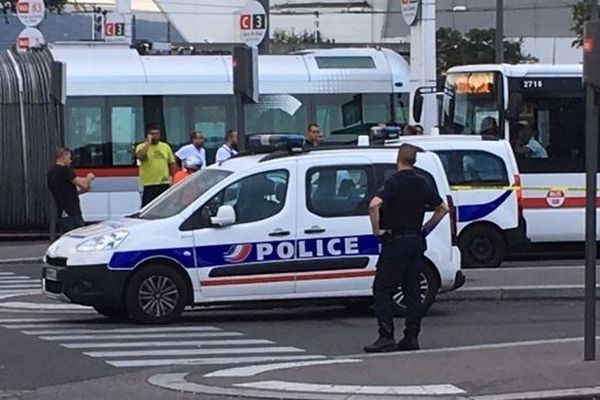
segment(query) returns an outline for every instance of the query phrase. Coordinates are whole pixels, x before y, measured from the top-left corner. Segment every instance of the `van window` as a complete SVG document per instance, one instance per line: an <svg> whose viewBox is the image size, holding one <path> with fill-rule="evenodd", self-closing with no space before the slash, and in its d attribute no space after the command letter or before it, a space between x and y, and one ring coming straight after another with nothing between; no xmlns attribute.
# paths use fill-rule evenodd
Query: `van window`
<svg viewBox="0 0 600 400"><path fill-rule="evenodd" d="M440 157L448 178L450 185L466 185L483 186L496 185L507 186L510 184L508 174L505 163L500 157L485 151L467 150L443 150L445 151L434 151Z"/></svg>
<svg viewBox="0 0 600 400"><path fill-rule="evenodd" d="M210 218L216 215L219 207L223 205L229 205L234 208L236 215L236 224L249 223L263 220L276 215L284 208L285 204L289 177L288 170L275 170L252 175L244 178L230 185L218 193L201 208L202 227L211 226Z"/></svg>
<svg viewBox="0 0 600 400"><path fill-rule="evenodd" d="M370 196L374 188L371 166L340 166L338 167L319 167L310 169L306 176L306 203L309 211L321 217L338 217L368 215L368 204L370 200Z"/></svg>
<svg viewBox="0 0 600 400"><path fill-rule="evenodd" d="M216 184L226 178L232 172L216 169L202 169L186 179L171 188L157 199L141 211L133 215L132 217L151 220L155 219L168 218L178 214L193 203L197 199Z"/></svg>

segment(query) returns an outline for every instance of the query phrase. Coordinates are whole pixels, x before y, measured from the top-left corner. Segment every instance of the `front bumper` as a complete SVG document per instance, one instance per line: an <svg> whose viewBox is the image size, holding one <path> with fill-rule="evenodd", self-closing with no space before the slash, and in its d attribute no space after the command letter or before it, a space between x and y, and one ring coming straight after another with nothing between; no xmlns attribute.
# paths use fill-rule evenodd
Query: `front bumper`
<svg viewBox="0 0 600 400"><path fill-rule="evenodd" d="M527 235L526 222L524 218L520 216L518 225L516 228L504 230L505 239L508 246L508 252L518 252L525 251L529 246L531 242Z"/></svg>
<svg viewBox="0 0 600 400"><path fill-rule="evenodd" d="M73 303L88 306L111 307L118 307L122 305L125 286L129 276L130 271L110 271L106 265L67 266L61 265L50 265L46 264L42 270L43 291L49 298L63 300Z"/></svg>

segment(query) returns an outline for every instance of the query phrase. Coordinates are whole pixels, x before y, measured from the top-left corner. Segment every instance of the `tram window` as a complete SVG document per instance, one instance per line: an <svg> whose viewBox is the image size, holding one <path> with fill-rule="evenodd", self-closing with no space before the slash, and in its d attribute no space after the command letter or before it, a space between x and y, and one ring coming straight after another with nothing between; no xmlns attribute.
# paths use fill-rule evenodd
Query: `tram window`
<svg viewBox="0 0 600 400"><path fill-rule="evenodd" d="M295 95L260 95L258 104L247 104L245 107L245 127L247 133L290 132L304 133L308 124L307 107L308 97Z"/></svg>
<svg viewBox="0 0 600 400"><path fill-rule="evenodd" d="M373 125L383 122L389 122L392 118L392 99L389 94L364 94L358 95L345 94L341 95L316 95L312 98L315 105L316 121L321 127L327 139L340 140L339 135L355 135L368 132L369 128Z"/></svg>
<svg viewBox="0 0 600 400"><path fill-rule="evenodd" d="M130 166L134 164L135 160L134 150L137 143L143 141L144 134L143 119L142 102L140 97L108 97L107 102L110 108L110 132L111 136L110 140L112 159L111 166Z"/></svg>
<svg viewBox="0 0 600 400"><path fill-rule="evenodd" d="M524 110L521 114L519 123L511 124L511 142L521 172L537 173L560 172L583 172L584 168L585 122L584 107L584 101L582 97L548 97L526 96L524 104Z"/></svg>
<svg viewBox="0 0 600 400"><path fill-rule="evenodd" d="M81 98L83 97L70 97L67 101L65 113L65 145L73 150L73 165L76 167L94 167L107 165L108 161L108 155L106 143L102 133L106 131L104 118L105 100L101 97Z"/></svg>
<svg viewBox="0 0 600 400"><path fill-rule="evenodd" d="M395 94L396 97L394 101L394 108L395 122L401 125L408 124L409 120L409 94L407 93Z"/></svg>
<svg viewBox="0 0 600 400"><path fill-rule="evenodd" d="M227 129L227 110L225 105L213 104L203 104L201 105L195 105L193 111L193 129L196 131L200 131L204 134L205 140L205 146L207 153L208 160L213 160L217 150L221 145L223 141L224 135ZM232 115L229 119L233 119Z"/></svg>

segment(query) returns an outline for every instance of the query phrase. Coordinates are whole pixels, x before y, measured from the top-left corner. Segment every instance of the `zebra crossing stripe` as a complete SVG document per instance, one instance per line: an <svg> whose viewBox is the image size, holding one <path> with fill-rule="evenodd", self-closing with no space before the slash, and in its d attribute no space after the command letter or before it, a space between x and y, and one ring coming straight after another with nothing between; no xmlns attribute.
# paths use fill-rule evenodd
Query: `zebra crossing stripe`
<svg viewBox="0 0 600 400"><path fill-rule="evenodd" d="M0 283L11 283L17 281L35 282L41 284L41 280L39 279L35 279L27 277L15 276L7 276L1 277L0 275Z"/></svg>
<svg viewBox="0 0 600 400"><path fill-rule="evenodd" d="M104 361L108 364L115 367L154 367L176 365L213 365L236 364L250 363L271 362L277 362L325 359L327 357L320 355L313 356L270 356L248 357L227 357L205 358L162 359L125 360L113 361Z"/></svg>
<svg viewBox="0 0 600 400"><path fill-rule="evenodd" d="M0 324L9 323L25 323L38 322L43 323L50 322L58 324L64 324L69 322L69 320L58 320L55 318L7 318L3 319L0 319ZM90 321L83 321L77 320L78 323L84 324Z"/></svg>
<svg viewBox="0 0 600 400"><path fill-rule="evenodd" d="M0 290L7 289L24 289L41 288L41 284L37 283L33 283L29 284L20 284L4 285L0 284Z"/></svg>
<svg viewBox="0 0 600 400"><path fill-rule="evenodd" d="M77 343L71 343L61 344L62 347L73 349L85 349L108 348L133 348L156 347L170 347L193 346L201 347L204 346L222 346L259 345L276 344L272 341L264 339L218 339L216 340L177 341L123 342L87 343L89 342Z"/></svg>
<svg viewBox="0 0 600 400"><path fill-rule="evenodd" d="M53 336L40 336L41 339L49 341L65 341L98 340L125 340L129 339L133 340L152 339L194 338L222 337L231 336L243 336L243 334L238 332L195 332L191 333L185 332L181 333L178 332L174 333L138 334L109 334L87 335L75 335Z"/></svg>
<svg viewBox="0 0 600 400"><path fill-rule="evenodd" d="M293 353L304 352L305 350L294 347L278 346L272 347L238 348L197 349L182 349L140 350L84 352L84 354L91 357L100 358L133 357L158 356L179 356L192 355L245 354L278 353Z"/></svg>
<svg viewBox="0 0 600 400"><path fill-rule="evenodd" d="M15 274L12 272L0 272L0 276L11 276Z"/></svg>
<svg viewBox="0 0 600 400"><path fill-rule="evenodd" d="M62 335L69 334L73 335L84 334L93 334L97 333L101 334L136 333L149 333L172 332L206 332L213 331L211 332L221 331L220 328L209 326L200 326L198 327L170 327L148 328L131 328L109 329L104 330L98 329L71 329L49 330L30 330L22 331L22 333L29 335Z"/></svg>

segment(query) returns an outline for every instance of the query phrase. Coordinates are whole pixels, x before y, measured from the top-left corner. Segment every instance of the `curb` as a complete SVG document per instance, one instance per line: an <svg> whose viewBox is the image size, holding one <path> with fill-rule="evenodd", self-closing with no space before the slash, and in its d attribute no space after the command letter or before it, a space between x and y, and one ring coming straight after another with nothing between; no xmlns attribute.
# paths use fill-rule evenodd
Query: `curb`
<svg viewBox="0 0 600 400"><path fill-rule="evenodd" d="M36 263L44 261L42 256L37 256L39 257L26 257L18 258L0 259L0 264L10 264L29 263Z"/></svg>
<svg viewBox="0 0 600 400"><path fill-rule="evenodd" d="M554 300L559 299L584 299L584 286L580 285L545 285L541 286L504 286L463 288L453 292L443 293L435 301L479 300L488 300L492 301L515 300L542 299ZM600 298L600 285L596 285L596 296Z"/></svg>

